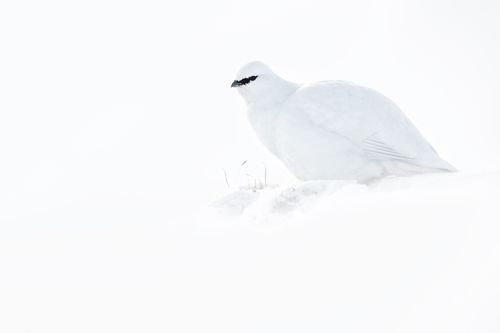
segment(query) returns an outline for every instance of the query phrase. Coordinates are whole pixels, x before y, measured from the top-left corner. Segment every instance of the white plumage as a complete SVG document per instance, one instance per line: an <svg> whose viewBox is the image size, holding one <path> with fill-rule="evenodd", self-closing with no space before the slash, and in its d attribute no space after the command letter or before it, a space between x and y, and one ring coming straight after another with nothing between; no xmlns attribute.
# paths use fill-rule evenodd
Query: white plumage
<svg viewBox="0 0 500 333"><path fill-rule="evenodd" d="M386 97L373 90L343 81L326 81L302 85L286 81L277 75L267 66L260 62L252 62L242 68L232 86L237 88L247 103L249 120L258 136L265 146L282 161L296 177L302 180L337 179L352 179L360 181L367 181L390 175L402 176L420 173L455 171L454 167L439 157L436 152L396 105Z"/></svg>

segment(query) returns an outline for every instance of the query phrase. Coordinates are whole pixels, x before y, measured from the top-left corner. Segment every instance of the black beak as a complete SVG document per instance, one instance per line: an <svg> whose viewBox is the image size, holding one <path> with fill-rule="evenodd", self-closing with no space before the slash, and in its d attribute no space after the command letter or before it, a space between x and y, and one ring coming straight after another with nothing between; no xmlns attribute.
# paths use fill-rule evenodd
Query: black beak
<svg viewBox="0 0 500 333"><path fill-rule="evenodd" d="M242 83L240 81L236 80L231 84L231 86L232 88L237 87L242 85Z"/></svg>

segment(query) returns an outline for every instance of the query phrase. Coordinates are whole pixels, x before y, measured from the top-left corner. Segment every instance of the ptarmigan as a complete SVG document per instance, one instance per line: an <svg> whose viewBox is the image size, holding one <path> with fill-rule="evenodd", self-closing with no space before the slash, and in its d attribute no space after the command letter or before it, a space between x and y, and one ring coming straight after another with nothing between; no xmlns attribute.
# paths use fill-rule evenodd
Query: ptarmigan
<svg viewBox="0 0 500 333"><path fill-rule="evenodd" d="M247 104L249 121L262 142L273 154L277 156L299 180L354 180L366 182L390 175L402 176L430 172L447 172L456 170L452 165L441 159L433 148L393 102L376 91L344 81L324 81L310 84L300 85L283 79L277 75L267 66L260 62L251 62L241 69L231 87L236 87Z"/></svg>

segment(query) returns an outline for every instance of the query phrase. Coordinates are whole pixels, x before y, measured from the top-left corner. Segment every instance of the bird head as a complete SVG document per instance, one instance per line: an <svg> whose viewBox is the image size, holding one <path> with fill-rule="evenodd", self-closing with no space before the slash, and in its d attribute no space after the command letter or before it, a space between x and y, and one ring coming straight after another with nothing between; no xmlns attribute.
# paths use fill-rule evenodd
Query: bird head
<svg viewBox="0 0 500 333"><path fill-rule="evenodd" d="M280 82L284 81L272 71L268 66L263 63L258 61L254 61L249 63L239 70L235 80L232 82L231 87L236 88L246 101L248 103L256 102L256 101L264 99L274 93L280 86Z"/></svg>

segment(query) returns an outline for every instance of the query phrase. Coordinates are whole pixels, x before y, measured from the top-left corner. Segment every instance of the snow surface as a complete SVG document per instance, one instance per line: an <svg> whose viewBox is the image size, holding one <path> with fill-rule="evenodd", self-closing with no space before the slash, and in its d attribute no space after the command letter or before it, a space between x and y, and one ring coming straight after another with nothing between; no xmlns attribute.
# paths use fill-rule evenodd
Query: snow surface
<svg viewBox="0 0 500 333"><path fill-rule="evenodd" d="M500 330L500 241L500 173L482 174L455 173L426 175L403 178L389 178L368 186L342 182L306 182L260 190L246 189L237 190L214 203L215 215L225 215L226 219L217 218L198 222L196 245L203 249L194 253L195 260L206 269L203 275L211 277L212 298L222 300L209 316L215 319L221 313L219 330L250 332L496 332Z"/></svg>
<svg viewBox="0 0 500 333"><path fill-rule="evenodd" d="M309 182L255 189L249 188L232 191L205 209L166 223L150 223L159 212L152 211L141 219L142 227L132 224L135 217L122 215L123 224L81 227L14 226L2 234L1 327L7 332L23 332L26 327L37 332L166 332L498 332L500 328L500 211L500 173L467 174L457 173L386 179L369 186L343 182Z"/></svg>

